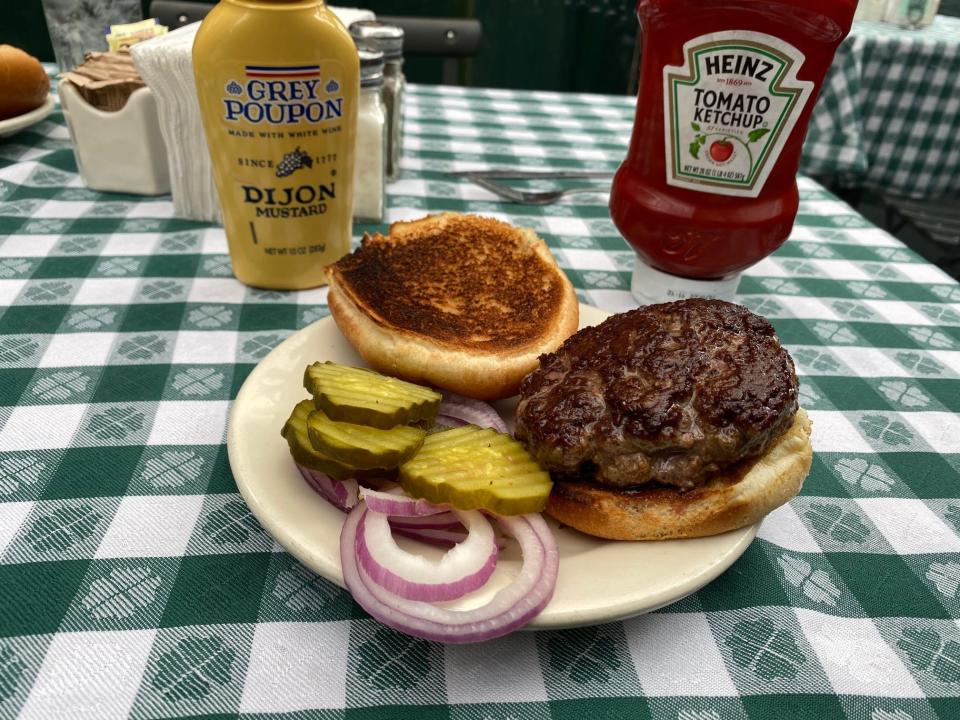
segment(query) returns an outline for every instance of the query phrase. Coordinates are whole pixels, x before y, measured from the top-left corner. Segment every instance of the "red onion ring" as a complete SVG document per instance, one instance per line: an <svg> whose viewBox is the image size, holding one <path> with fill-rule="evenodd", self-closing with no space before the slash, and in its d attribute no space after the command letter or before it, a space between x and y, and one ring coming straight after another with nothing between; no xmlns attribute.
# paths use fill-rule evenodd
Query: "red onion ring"
<svg viewBox="0 0 960 720"><path fill-rule="evenodd" d="M386 515L374 511L368 506L368 511L361 520L357 530L355 550L358 562L370 578L379 585L403 598L432 602L446 601L458 598L483 586L493 573L497 560L497 548L492 527L485 517L477 511L456 512L467 530L466 539L444 554L437 563L419 555L406 552L397 546Z"/></svg>
<svg viewBox="0 0 960 720"><path fill-rule="evenodd" d="M389 521L395 535L400 535L431 544L448 547L463 541L467 534L464 527L452 512L448 511L437 515L413 517L391 517ZM502 550L507 546L502 537L496 536L495 540L498 550Z"/></svg>
<svg viewBox="0 0 960 720"><path fill-rule="evenodd" d="M298 463L297 468L310 487L337 508L345 512L357 505L359 497L359 487L356 479L336 480L322 472L308 468Z"/></svg>
<svg viewBox="0 0 960 720"><path fill-rule="evenodd" d="M466 530L451 512L446 511L437 515L390 518L390 524L396 533L422 542L449 548L463 541L467 536ZM344 506L344 491L348 502L352 495L352 486L356 480L336 481L322 473L297 464L298 469L311 488L336 509L346 513L350 508ZM505 543L498 537L496 541L498 549L503 549ZM338 485L342 486L340 491L335 490Z"/></svg>
<svg viewBox="0 0 960 720"><path fill-rule="evenodd" d="M439 407L438 415L460 420L467 424L472 424L487 428L491 428L508 435L508 429L503 419L493 407L484 402L452 393L444 392L443 399Z"/></svg>
<svg viewBox="0 0 960 720"><path fill-rule="evenodd" d="M399 535L430 544L448 548L461 542L466 538L466 531L458 522L456 525L440 527L419 527L399 524L397 519L390 518L390 525L395 535ZM505 540L499 536L495 536L495 542L497 549L501 551L505 549L507 545Z"/></svg>
<svg viewBox="0 0 960 720"><path fill-rule="evenodd" d="M390 517L390 525L395 528L422 529L434 529L457 530L464 532L464 529L460 521L452 511L445 511L439 514L427 516L403 517Z"/></svg>
<svg viewBox="0 0 960 720"><path fill-rule="evenodd" d="M559 552L551 532L540 515L497 517L497 522L519 542L523 555L523 564L518 576L486 605L471 610L459 611L438 607L429 603L402 598L376 584L357 562L356 547L359 524L367 512L365 504L360 503L348 514L341 533L340 555L345 584L357 602L373 617L396 630L432 641L455 643L479 642L504 635L524 625L541 611L552 598L559 568Z"/></svg>
<svg viewBox="0 0 960 720"><path fill-rule="evenodd" d="M391 519L390 524L394 534L409 538L417 541L441 547L451 548L466 539L466 533L461 526L460 530L452 529L417 528L398 526L397 527ZM498 550L502 550L504 545L498 537L496 542Z"/></svg>
<svg viewBox="0 0 960 720"><path fill-rule="evenodd" d="M424 499L415 499L408 496L362 488L361 495L370 511L394 517L415 517L436 515L447 512L447 507L436 505Z"/></svg>
<svg viewBox="0 0 960 720"><path fill-rule="evenodd" d="M450 428L459 427L468 424L466 421L459 418L444 414L438 414L435 419L435 425Z"/></svg>

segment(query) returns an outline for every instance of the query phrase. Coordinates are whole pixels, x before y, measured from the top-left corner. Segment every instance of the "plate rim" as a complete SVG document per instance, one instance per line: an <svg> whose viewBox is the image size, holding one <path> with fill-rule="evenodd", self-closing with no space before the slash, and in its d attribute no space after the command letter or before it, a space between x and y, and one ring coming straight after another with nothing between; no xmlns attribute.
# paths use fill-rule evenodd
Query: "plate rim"
<svg viewBox="0 0 960 720"><path fill-rule="evenodd" d="M666 587L647 596L646 601L639 605L635 602L618 602L613 598L610 604L585 608L569 608L537 616L521 630L555 630L618 621L648 613L681 600L712 582L740 558L756 537L762 520L747 527L729 531L740 534L739 538L724 550L707 570L682 583L683 589L678 594L675 587ZM342 573L337 562L332 576L309 560L311 551L308 545L289 532L283 522L262 511L261 501L234 468L241 464L238 416L246 394L250 393L258 375L267 361L275 353L283 355L285 345L296 343L301 335L324 323L335 323L333 317L328 315L292 333L260 360L246 378L231 405L226 428L226 439L228 459L238 490L251 512L273 540L312 571L345 589ZM613 314L595 306L579 303L580 312L598 313L597 322Z"/></svg>
<svg viewBox="0 0 960 720"><path fill-rule="evenodd" d="M0 137L5 137L38 123L50 115L56 107L57 102L56 97L49 92L44 101L40 106L19 115L0 120Z"/></svg>

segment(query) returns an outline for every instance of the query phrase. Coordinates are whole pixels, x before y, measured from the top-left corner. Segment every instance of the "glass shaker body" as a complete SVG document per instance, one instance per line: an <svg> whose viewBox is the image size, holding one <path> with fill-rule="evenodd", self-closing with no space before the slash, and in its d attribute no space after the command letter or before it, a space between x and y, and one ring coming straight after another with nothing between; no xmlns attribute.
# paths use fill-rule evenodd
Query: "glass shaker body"
<svg viewBox="0 0 960 720"><path fill-rule="evenodd" d="M385 172L387 160L387 122L383 99L383 62L382 53L361 46L358 51L361 65L361 85L358 103L358 120L353 211L354 219L363 222L382 222L385 208Z"/></svg>
<svg viewBox="0 0 960 720"><path fill-rule="evenodd" d="M385 109L388 116L387 123L387 158L386 173L388 181L396 180L400 174L400 160L402 156L402 149L403 135L402 129L403 121L403 103L406 81L402 69L403 57L385 60L384 69L384 81L383 92Z"/></svg>
<svg viewBox="0 0 960 720"><path fill-rule="evenodd" d="M374 47L383 52L384 66L383 97L387 126L387 144L386 175L387 181L392 181L398 178L400 173L400 159L402 155L402 114L405 79L402 69L403 57L404 29L398 26L376 20L362 20L350 24L350 32L355 41L368 47Z"/></svg>

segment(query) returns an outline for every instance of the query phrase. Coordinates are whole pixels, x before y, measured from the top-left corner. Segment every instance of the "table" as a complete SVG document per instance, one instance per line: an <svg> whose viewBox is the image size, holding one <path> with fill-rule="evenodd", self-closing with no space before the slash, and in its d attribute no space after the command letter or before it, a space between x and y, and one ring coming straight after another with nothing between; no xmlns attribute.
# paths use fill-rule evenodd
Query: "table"
<svg viewBox="0 0 960 720"><path fill-rule="evenodd" d="M801 182L802 202L793 238L776 254L745 274L740 299L771 319L798 364L804 404L814 419L816 459L801 496L769 517L745 555L723 577L694 595L648 616L563 632L519 633L484 645L443 647L396 634L367 617L344 592L310 573L266 536L236 491L223 442L229 402L255 363L292 332L328 314L323 289L289 293L248 289L232 279L222 229L171 218L169 199L97 194L81 187L60 114L0 146L0 718L222 717L265 718L650 718L677 720L824 718L895 720L960 717L960 420L960 286L808 179ZM634 306L628 291L633 256L614 230L602 196L579 195L560 205L534 209L498 203L482 189L446 177L449 170L511 165L613 169L624 154L633 112L627 98L413 86L408 98L403 179L389 188L392 220L438 210L483 212L533 227L545 238L584 301L615 312Z"/></svg>
<svg viewBox="0 0 960 720"><path fill-rule="evenodd" d="M960 146L954 140L960 133L960 18L938 15L933 24L921 30L905 30L889 24L858 21L837 52L833 66L828 73L810 124L800 168L808 174L839 174L843 182L916 197L931 197L951 194L960 190Z"/></svg>

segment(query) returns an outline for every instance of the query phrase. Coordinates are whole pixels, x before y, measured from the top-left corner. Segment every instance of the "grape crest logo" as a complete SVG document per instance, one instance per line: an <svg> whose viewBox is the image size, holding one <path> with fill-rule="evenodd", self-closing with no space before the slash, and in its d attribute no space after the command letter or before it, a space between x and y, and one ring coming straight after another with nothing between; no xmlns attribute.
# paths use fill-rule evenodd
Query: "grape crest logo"
<svg viewBox="0 0 960 720"><path fill-rule="evenodd" d="M302 150L298 145L293 151L286 153L277 165L276 177L286 177L298 170L304 167L309 168L313 167L313 161L309 154Z"/></svg>
<svg viewBox="0 0 960 720"><path fill-rule="evenodd" d="M797 73L806 58L798 49L770 35L748 31L727 31L698 36L684 44L684 66L664 66L664 121L667 184L710 193L746 197L758 196L814 88L812 82L797 80Z"/></svg>

